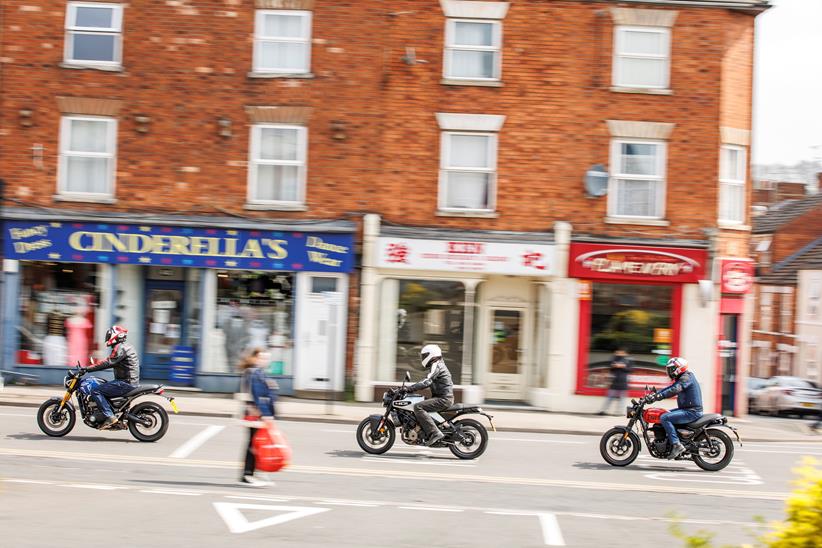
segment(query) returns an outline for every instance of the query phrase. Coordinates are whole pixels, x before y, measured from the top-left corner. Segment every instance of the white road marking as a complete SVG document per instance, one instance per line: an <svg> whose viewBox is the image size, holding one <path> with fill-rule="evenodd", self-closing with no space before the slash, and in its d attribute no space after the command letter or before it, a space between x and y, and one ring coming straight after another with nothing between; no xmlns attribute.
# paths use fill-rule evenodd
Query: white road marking
<svg viewBox="0 0 822 548"><path fill-rule="evenodd" d="M465 511L462 509L457 508L439 507L417 506L399 506L398 509L411 510L427 511L444 512L452 512L456 513Z"/></svg>
<svg viewBox="0 0 822 548"><path fill-rule="evenodd" d="M210 425L194 436L174 451L170 456L170 458L175 458L182 459L186 458L211 438L226 428L222 425Z"/></svg>
<svg viewBox="0 0 822 548"><path fill-rule="evenodd" d="M19 417L28 417L30 418L36 416L33 412L29 414L17 413L0 413L0 416Z"/></svg>
<svg viewBox="0 0 822 548"><path fill-rule="evenodd" d="M537 513L514 512L510 511L486 511L485 513L490 515L513 516L523 516L528 517L537 515Z"/></svg>
<svg viewBox="0 0 822 548"><path fill-rule="evenodd" d="M204 493L199 492L185 491L174 490L160 489L148 489L138 491L142 493L157 494L174 495L185 496L200 496Z"/></svg>
<svg viewBox="0 0 822 548"><path fill-rule="evenodd" d="M122 487L108 485L96 484L65 484L61 487L75 488L84 489L109 490L113 490L122 489Z"/></svg>
<svg viewBox="0 0 822 548"><path fill-rule="evenodd" d="M729 465L726 469L719 472L703 473L697 470L691 471L683 471L677 468L670 471L659 471L659 465L653 465L651 461L659 460L647 455L643 455L637 460L641 461L638 467L644 469L655 469L655 472L642 474L648 479L664 481L699 483L708 483L724 485L763 485L762 478L753 470L744 466L744 462L736 461ZM678 466L686 463L688 461L661 461L671 466Z"/></svg>
<svg viewBox="0 0 822 548"><path fill-rule="evenodd" d="M352 427L351 429L321 429L321 432L330 433L339 433L354 434L356 433L356 429Z"/></svg>
<svg viewBox="0 0 822 548"><path fill-rule="evenodd" d="M745 450L738 450L747 453L753 453L776 454L788 455L807 456L822 456L822 452L815 452L802 450L792 451L766 450L747 449Z"/></svg>
<svg viewBox="0 0 822 548"><path fill-rule="evenodd" d="M331 510L327 508L288 506L284 506L249 504L218 502L214 502L213 505L232 533L239 534L279 524L309 516L329 511ZM244 509L253 510L265 510L279 512L284 512L279 515L251 522L250 523L240 510Z"/></svg>
<svg viewBox="0 0 822 548"><path fill-rule="evenodd" d="M372 508L379 507L379 504L365 503L354 502L334 501L317 501L316 504L325 505L343 506L358 507L368 507Z"/></svg>
<svg viewBox="0 0 822 548"><path fill-rule="evenodd" d="M586 442L580 441L559 440L549 439L527 438L509 438L493 436L495 437L490 438L494 441L513 442L536 443L570 444L575 445L586 444Z"/></svg>
<svg viewBox="0 0 822 548"><path fill-rule="evenodd" d="M565 542L557 519L555 514L549 513L540 513L538 516L543 532L543 537L545 545L552 546L565 546Z"/></svg>
<svg viewBox="0 0 822 548"><path fill-rule="evenodd" d="M43 480L38 480L16 479L3 479L4 482L10 483L31 484L51 485L55 482Z"/></svg>
<svg viewBox="0 0 822 548"><path fill-rule="evenodd" d="M227 496L225 497L230 499L245 500L255 500L259 501L280 502L286 502L292 498L290 497L276 497L254 496Z"/></svg>

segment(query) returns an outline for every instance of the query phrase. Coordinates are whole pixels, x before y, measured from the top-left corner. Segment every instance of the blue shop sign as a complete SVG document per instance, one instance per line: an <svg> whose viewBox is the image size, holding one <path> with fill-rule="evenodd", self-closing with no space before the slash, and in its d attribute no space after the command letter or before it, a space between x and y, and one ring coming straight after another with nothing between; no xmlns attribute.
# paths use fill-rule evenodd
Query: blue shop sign
<svg viewBox="0 0 822 548"><path fill-rule="evenodd" d="M316 233L221 229L139 225L53 222L7 221L5 225L4 252L6 258L19 260L126 264L254 270L273 270L331 272L350 272L353 267L353 235L338 233Z"/></svg>

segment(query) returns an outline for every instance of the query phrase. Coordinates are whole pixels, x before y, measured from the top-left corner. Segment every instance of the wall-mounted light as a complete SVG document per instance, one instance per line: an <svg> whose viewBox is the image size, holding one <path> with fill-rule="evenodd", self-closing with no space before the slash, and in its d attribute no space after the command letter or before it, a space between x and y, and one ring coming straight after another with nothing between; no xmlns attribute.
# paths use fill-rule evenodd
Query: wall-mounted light
<svg viewBox="0 0 822 548"><path fill-rule="evenodd" d="M33 110L25 108L19 110L19 123L21 127L31 127L33 124Z"/></svg>
<svg viewBox="0 0 822 548"><path fill-rule="evenodd" d="M218 118L217 122L218 128L218 135L224 138L228 138L232 137L232 120L225 118Z"/></svg>
<svg viewBox="0 0 822 548"><path fill-rule="evenodd" d="M335 140L341 141L347 139L346 128L346 123L342 121L331 121L330 126L332 137Z"/></svg>
<svg viewBox="0 0 822 548"><path fill-rule="evenodd" d="M139 114L134 116L134 120L136 125L136 131L140 133L148 133L151 120L150 116Z"/></svg>

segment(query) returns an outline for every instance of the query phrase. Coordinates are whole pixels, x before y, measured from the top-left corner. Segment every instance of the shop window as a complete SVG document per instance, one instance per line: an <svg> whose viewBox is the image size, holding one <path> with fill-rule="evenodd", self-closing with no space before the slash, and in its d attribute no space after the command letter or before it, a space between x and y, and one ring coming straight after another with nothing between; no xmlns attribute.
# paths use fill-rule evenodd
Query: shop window
<svg viewBox="0 0 822 548"><path fill-rule="evenodd" d="M582 349L582 388L607 389L610 384L610 363L615 350L624 346L635 364L629 380L630 389L640 389L647 385L661 386L669 383L665 371L665 364L672 353L675 337L673 306L675 298L675 288L671 286L593 283L589 317L582 316L581 321L586 323L589 335L587 348Z"/></svg>
<svg viewBox="0 0 822 548"><path fill-rule="evenodd" d="M79 362L87 366L90 355L101 346L94 338L94 329L97 318L99 295L97 284L97 266L93 264L66 264L34 262L21 262L21 288L19 305L21 317L20 326L20 344L17 354L17 362L21 364L43 365L60 367L75 366Z"/></svg>
<svg viewBox="0 0 822 548"><path fill-rule="evenodd" d="M436 344L441 346L447 365L455 382L459 384L462 372L465 290L462 282L419 280L385 280L382 294L384 299L381 318L381 348L379 377L386 381L400 381L408 370L414 379L419 380L424 374L420 362L420 351L425 344Z"/></svg>
<svg viewBox="0 0 822 548"><path fill-rule="evenodd" d="M83 65L103 67L119 67L121 63L122 35L122 18L123 12L122 5L115 4L70 2L67 7L66 19L65 58L66 63L77 65Z"/></svg>
<svg viewBox="0 0 822 548"><path fill-rule="evenodd" d="M257 10L256 15L254 45L254 73L307 74L310 70L310 65L312 13L309 11L265 10Z"/></svg>
<svg viewBox="0 0 822 548"><path fill-rule="evenodd" d="M217 298L216 329L211 331L209 341L204 341L211 355L210 366L211 371L237 371L237 366L249 351L259 348L267 352L270 358L268 372L272 375L292 375L293 351L293 296L294 276L288 273L261 273L245 271L222 271L217 273Z"/></svg>

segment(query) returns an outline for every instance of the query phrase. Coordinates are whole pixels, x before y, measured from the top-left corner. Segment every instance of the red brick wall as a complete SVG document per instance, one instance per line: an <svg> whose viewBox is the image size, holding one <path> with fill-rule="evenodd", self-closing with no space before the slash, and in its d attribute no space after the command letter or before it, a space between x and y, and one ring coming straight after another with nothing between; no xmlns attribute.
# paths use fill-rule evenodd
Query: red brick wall
<svg viewBox="0 0 822 548"><path fill-rule="evenodd" d="M777 263L798 251L803 247L822 236L822 204L814 209L784 225L774 234L772 245L772 263Z"/></svg>

